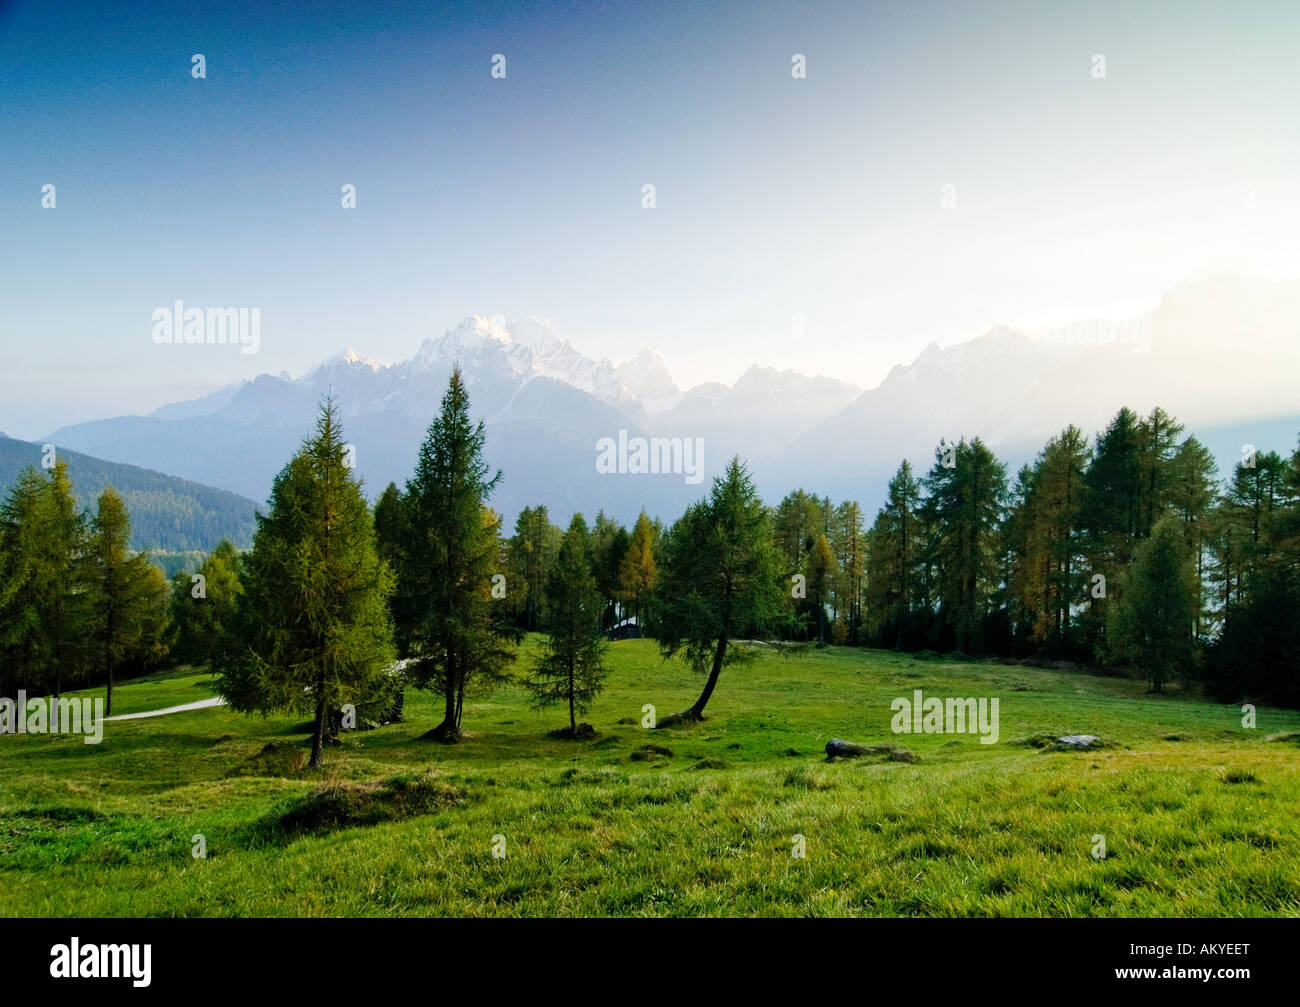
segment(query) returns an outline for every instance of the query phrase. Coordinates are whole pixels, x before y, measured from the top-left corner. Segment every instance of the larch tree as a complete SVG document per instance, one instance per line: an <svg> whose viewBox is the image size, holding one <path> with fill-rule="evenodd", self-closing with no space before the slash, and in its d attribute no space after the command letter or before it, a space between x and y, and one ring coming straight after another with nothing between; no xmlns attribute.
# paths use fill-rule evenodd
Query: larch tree
<svg viewBox="0 0 1300 1007"><path fill-rule="evenodd" d="M747 662L754 655L738 641L767 632L783 621L785 591L782 579L782 561L773 542L771 515L760 499L745 464L735 456L722 474L714 479L709 497L691 506L665 536L651 631L665 660L679 655L695 671L708 674L702 693L688 711L660 720L659 725L700 720L725 665Z"/></svg>
<svg viewBox="0 0 1300 1007"><path fill-rule="evenodd" d="M562 704L568 707L570 734L577 735L577 714L586 712L599 692L610 669L606 661L607 644L601 625L602 601L592 569L587 527L581 515L575 515L563 539L546 584L547 640L540 656L535 660L532 673L525 683L531 693L534 707L540 709Z"/></svg>
<svg viewBox="0 0 1300 1007"><path fill-rule="evenodd" d="M360 483L349 464L335 403L329 398L320 407L314 434L274 479L267 515L258 515L253 547L244 559L244 589L238 599L233 625L223 635L214 662L219 692L241 712L310 711L314 720L310 766L321 767L329 716L346 704L359 704L387 687L395 656L388 602L394 586L393 573L378 554L371 514Z"/></svg>
<svg viewBox="0 0 1300 1007"><path fill-rule="evenodd" d="M836 603L835 612L837 623L845 627L845 641L852 645L858 644L862 618L863 587L866 569L866 544L861 505L855 500L847 500L838 505L835 512L835 528L832 543L840 573L840 580L835 593Z"/></svg>
<svg viewBox="0 0 1300 1007"><path fill-rule="evenodd" d="M806 573L811 602L816 609L818 637L818 647L826 645L826 608L833 596L833 591L839 572L835 557L825 534L818 534L806 559Z"/></svg>
<svg viewBox="0 0 1300 1007"><path fill-rule="evenodd" d="M32 466L22 472L0 506L0 695L14 696L18 687L47 689L57 697L64 686L80 678L84 670L84 620L86 612L81 596L86 586L82 577L88 533L86 516L77 509L65 462L57 460L45 478Z"/></svg>
<svg viewBox="0 0 1300 1007"><path fill-rule="evenodd" d="M1177 449L1172 460L1168 492L1170 507L1182 524L1185 541L1195 558L1196 615L1193 635L1199 640L1205 638L1208 618L1204 586L1209 574L1209 555L1212 539L1212 523L1217 484L1217 465L1210 451L1194 437L1188 437Z"/></svg>
<svg viewBox="0 0 1300 1007"><path fill-rule="evenodd" d="M655 531L652 523L644 510L640 514L634 527L620 567L620 594L625 603L630 605L639 628L641 628L643 609L653 590L657 577L657 568L654 553Z"/></svg>
<svg viewBox="0 0 1300 1007"><path fill-rule="evenodd" d="M156 647L166 615L167 584L144 552L131 553L129 546L131 527L127 509L114 489L109 487L100 495L90 528L91 532L84 571L87 664L103 675L106 685L105 714L111 716L113 690L118 667L129 658L149 655Z"/></svg>

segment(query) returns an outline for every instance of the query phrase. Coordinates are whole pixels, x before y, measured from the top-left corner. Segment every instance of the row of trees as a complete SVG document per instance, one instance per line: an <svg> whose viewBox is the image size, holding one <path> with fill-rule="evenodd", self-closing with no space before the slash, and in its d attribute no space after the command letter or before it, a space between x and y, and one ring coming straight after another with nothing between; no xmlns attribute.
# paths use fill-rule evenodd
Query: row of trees
<svg viewBox="0 0 1300 1007"><path fill-rule="evenodd" d="M482 457L483 427L471 423L465 386L456 372L404 488L389 485L371 511L349 462L334 402L324 403L314 434L279 474L248 554L222 543L195 573L173 577L170 605L146 556L126 554L126 512L107 492L94 519L75 513L64 469L27 473L12 490L0 515L1 627L8 687L19 681L56 690L94 668L111 680L115 668L169 647L178 660L211 661L222 692L236 709L261 712L304 707L314 715L313 763L318 764L338 708L402 689L408 679L443 698L444 716L428 737L460 740L465 699L508 680L523 631L546 630L547 643L523 677L538 706L567 705L571 732L608 674L605 634L629 613L662 649L706 675L699 700L677 717L700 718L725 668L753 655L748 640L777 637L890 647L1084 658L1140 669L1158 690L1171 675L1202 675L1224 699L1247 695L1300 705L1296 614L1300 609L1300 455L1247 454L1221 487L1209 452L1159 408L1145 418L1123 409L1093 444L1068 426L1010 481L1003 465L979 439L939 444L931 469L920 478L903 462L870 529L859 506L795 491L771 509L762 503L741 460L733 459L705 497L667 529L643 513L630 532L600 513L591 527L577 514L562 532L542 507L524 509L508 539L488 501L501 477Z"/></svg>
<svg viewBox="0 0 1300 1007"><path fill-rule="evenodd" d="M486 503L501 477L482 459L483 426L471 424L465 386L456 370L403 491L390 484L370 513L359 481L350 468L334 402L323 404L315 433L274 480L268 515L259 518L252 549L244 559L231 618L217 629L211 652L219 689L235 709L265 713L288 708L309 708L314 718L311 764L320 766L332 711L411 681L443 697L444 719L425 736L448 743L460 740L465 698L505 682L522 632L513 622L518 616L534 625L544 610L551 635L526 681L539 707L566 703L572 731L607 673L601 627L602 599L595 571L596 540L578 515L556 543L544 510L521 516L519 533L509 545L500 536L500 518ZM511 596L501 587L517 574L522 608L499 603Z"/></svg>
<svg viewBox="0 0 1300 1007"><path fill-rule="evenodd" d="M106 684L106 714L112 714L113 683L121 669L140 671L159 663L167 651L168 593L166 580L145 554L129 551L130 520L120 496L110 487L101 492L93 515L78 508L65 462L57 459L47 471L29 467L21 473L0 506L0 695L15 696L19 688L58 695L64 690L89 682Z"/></svg>
<svg viewBox="0 0 1300 1007"><path fill-rule="evenodd" d="M1091 446L1079 428L1068 426L1010 481L1004 466L980 439L939 444L930 470L919 479L905 460L889 483L886 501L869 529L863 529L860 507L795 491L774 508L774 537L787 574L802 576L807 594L794 602L798 632L825 638L828 619L834 641L878 646L1073 659L1140 668L1158 689L1169 676L1204 674L1219 694L1231 698L1247 693L1300 702L1300 648L1295 629L1300 558L1300 449L1289 458L1247 446L1227 482L1221 484L1212 454L1159 407L1144 418L1123 408Z"/></svg>
<svg viewBox="0 0 1300 1007"><path fill-rule="evenodd" d="M591 564L599 595L602 629L613 630L626 616L638 624L659 576L655 559L664 526L642 511L631 532L601 511L596 514L594 527L588 531ZM551 570L558 559L566 531L551 522L547 506L525 507L516 520L514 534L506 543L505 573L510 582L522 588L508 596L508 611L517 628L527 631L539 630L545 621L546 588ZM386 494L396 494L396 486L390 486Z"/></svg>

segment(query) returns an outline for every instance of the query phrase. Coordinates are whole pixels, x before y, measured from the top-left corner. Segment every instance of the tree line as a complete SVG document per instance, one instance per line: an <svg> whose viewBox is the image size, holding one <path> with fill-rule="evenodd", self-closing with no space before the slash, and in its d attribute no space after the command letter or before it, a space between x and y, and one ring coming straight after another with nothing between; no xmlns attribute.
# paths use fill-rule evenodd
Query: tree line
<svg viewBox="0 0 1300 1007"><path fill-rule="evenodd" d="M145 553L130 551L131 522L125 505L112 486L101 491L94 513L78 508L65 462L59 458L44 472L31 465L21 472L0 506L0 695L15 697L19 688L54 695L92 681L106 685L105 713L111 715L113 686L120 672L137 673L160 664L166 656L170 598L166 579Z"/></svg>
<svg viewBox="0 0 1300 1007"><path fill-rule="evenodd" d="M62 688L95 675L111 684L115 670L163 660L211 663L220 691L236 710L265 713L295 708L312 714L315 766L348 705L388 711L409 681L442 699L442 720L425 736L445 743L461 740L465 701L515 678L530 690L537 708L564 707L572 734L608 675L608 639L631 632L654 638L665 658L678 657L705 677L698 701L659 723L701 718L725 668L754 658L756 639L1071 660L1140 672L1159 691L1169 680L1202 680L1221 699L1253 698L1300 706L1300 456L1247 451L1223 484L1208 451L1160 408L1143 417L1123 408L1092 443L1073 425L1054 437L1014 477L979 438L941 443L923 477L902 462L870 527L859 504L795 491L770 508L759 497L744 462L733 458L705 496L668 527L643 512L630 531L600 511L591 525L575 513L565 529L551 523L546 506L524 508L508 538L489 500L502 476L483 459L484 425L470 422L468 393L456 370L403 488L391 483L370 508L350 462L334 401L323 402L314 432L277 476L248 553L224 542L193 572L174 575L169 591L144 554L128 554L129 520L114 493L105 491L95 517L75 513L64 469L24 473L0 509L0 640L6 687ZM547 634L529 669L513 671L524 633Z"/></svg>

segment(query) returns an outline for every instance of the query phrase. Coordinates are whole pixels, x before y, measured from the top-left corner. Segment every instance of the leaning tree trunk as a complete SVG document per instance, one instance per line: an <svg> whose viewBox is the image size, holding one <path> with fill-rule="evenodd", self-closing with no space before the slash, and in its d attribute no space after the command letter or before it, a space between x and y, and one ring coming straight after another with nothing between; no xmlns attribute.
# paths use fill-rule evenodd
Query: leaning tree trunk
<svg viewBox="0 0 1300 1007"><path fill-rule="evenodd" d="M710 673L703 691L696 703L687 711L681 715L683 720L696 721L703 719L703 711L716 686L728 643L727 637L723 634L718 640Z"/></svg>

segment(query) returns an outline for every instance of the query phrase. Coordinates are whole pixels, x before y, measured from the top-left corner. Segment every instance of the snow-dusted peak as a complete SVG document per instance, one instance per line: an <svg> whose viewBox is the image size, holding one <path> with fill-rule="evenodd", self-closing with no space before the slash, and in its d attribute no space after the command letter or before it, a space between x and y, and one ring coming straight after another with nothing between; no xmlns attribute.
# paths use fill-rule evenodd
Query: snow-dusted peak
<svg viewBox="0 0 1300 1007"><path fill-rule="evenodd" d="M648 412L653 413L671 408L681 400L681 392L669 373L663 356L660 352L644 349L634 357L621 361L615 368L616 374L629 393L644 403Z"/></svg>
<svg viewBox="0 0 1300 1007"><path fill-rule="evenodd" d="M319 372L336 368L356 366L368 368L371 372L376 372L387 367L386 363L358 352L350 345L346 345L343 349L322 361L305 374L302 380L309 383Z"/></svg>
<svg viewBox="0 0 1300 1007"><path fill-rule="evenodd" d="M553 352L570 344L557 336L550 321L530 316L512 321L505 327L513 339L528 346L537 352Z"/></svg>
<svg viewBox="0 0 1300 1007"><path fill-rule="evenodd" d="M412 362L417 368L439 370L458 362L469 369L474 369L474 365L489 365L494 372L504 367L522 376L532 372L532 353L528 347L514 341L504 326L497 320L483 316L471 315L436 339L426 337Z"/></svg>

